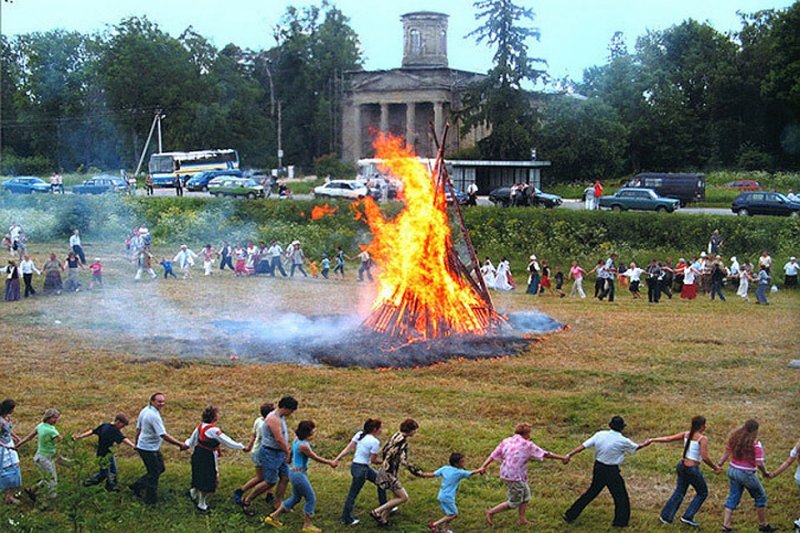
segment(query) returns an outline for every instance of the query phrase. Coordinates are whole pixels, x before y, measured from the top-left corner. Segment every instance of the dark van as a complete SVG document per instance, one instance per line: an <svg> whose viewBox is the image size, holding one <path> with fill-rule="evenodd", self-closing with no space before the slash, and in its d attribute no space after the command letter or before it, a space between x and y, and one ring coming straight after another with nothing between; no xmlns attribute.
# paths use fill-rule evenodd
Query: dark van
<svg viewBox="0 0 800 533"><path fill-rule="evenodd" d="M638 187L652 189L660 196L680 200L682 207L691 202L702 202L705 198L705 178L704 174L688 173L640 173L627 183L625 187Z"/></svg>

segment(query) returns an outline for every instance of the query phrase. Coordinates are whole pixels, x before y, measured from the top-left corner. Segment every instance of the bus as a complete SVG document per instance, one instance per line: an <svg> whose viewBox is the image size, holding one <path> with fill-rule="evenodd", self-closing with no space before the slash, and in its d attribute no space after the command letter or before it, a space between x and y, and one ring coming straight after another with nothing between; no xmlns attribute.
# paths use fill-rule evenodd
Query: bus
<svg viewBox="0 0 800 533"><path fill-rule="evenodd" d="M238 151L231 149L220 149L185 152L165 152L152 154L149 161L149 171L154 187L174 187L177 179L181 179L184 184L189 178L198 173L210 170L227 170L239 168L239 160Z"/></svg>

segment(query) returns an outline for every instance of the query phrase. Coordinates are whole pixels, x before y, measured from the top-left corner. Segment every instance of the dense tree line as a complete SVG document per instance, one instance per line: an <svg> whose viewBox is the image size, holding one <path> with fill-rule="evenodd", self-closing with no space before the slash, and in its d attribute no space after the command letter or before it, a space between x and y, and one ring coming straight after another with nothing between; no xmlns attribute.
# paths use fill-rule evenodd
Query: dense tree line
<svg viewBox="0 0 800 533"><path fill-rule="evenodd" d="M800 166L800 1L785 10L769 10L742 16L742 29L734 34L722 34L706 23L688 20L662 31L652 31L637 39L634 52L628 51L620 34L615 35L610 44L607 64L585 70L581 83L567 84L569 95L547 98L541 107L540 128L535 138L540 157L552 160L555 177L564 181L608 178L639 171L672 171L723 168L797 170Z"/></svg>
<svg viewBox="0 0 800 533"><path fill-rule="evenodd" d="M0 38L2 84L0 98L2 172L47 172L55 168L134 168L156 109L163 110L164 150L234 147L238 149L245 165L276 166L279 116L285 161L308 168L316 161L333 167L341 145L341 102L345 72L363 66L358 38L343 13L324 0L320 6L287 9L273 33L275 46L262 50L242 49L231 43L219 50L190 27L174 38L145 17L128 18L98 34L87 35L59 30ZM489 126L490 137L480 142L473 157L527 160L535 147L539 158L553 161L551 177L563 181L610 178L642 170L700 170L716 168L800 169L800 1L787 8L743 15L740 31L725 35L707 24L692 20L638 37L632 53L619 33L611 39L607 64L587 69L579 83L563 79L555 85L564 91L548 91L532 98L522 85L548 79L541 60L530 57L527 41L540 33L529 25L534 12L509 0L477 0L474 5L480 25L471 35L494 49L494 65L484 80L465 93L461 117L466 128L481 124Z"/></svg>
<svg viewBox="0 0 800 533"><path fill-rule="evenodd" d="M254 51L228 44L219 50L190 27L177 37L170 36L145 17L126 18L103 33L87 35L59 30L1 38L2 70L2 151L4 172L47 172L59 167L67 171L83 168L134 168L143 148L156 109L162 109L164 151L231 147L239 150L242 161L249 166L275 166L277 162L277 132L280 113L285 162L308 166L323 154L338 153L340 138L340 107L343 71L361 68L360 42L342 12L325 1L318 7L288 8L274 31L275 47Z"/></svg>

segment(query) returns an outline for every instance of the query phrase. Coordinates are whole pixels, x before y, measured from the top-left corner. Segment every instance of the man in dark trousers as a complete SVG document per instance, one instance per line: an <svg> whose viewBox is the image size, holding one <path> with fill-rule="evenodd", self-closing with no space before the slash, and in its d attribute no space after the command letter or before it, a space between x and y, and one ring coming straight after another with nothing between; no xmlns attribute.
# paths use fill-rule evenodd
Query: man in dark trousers
<svg viewBox="0 0 800 533"><path fill-rule="evenodd" d="M614 301L615 287L614 285L617 269L615 262L617 257L617 253L611 253L609 258L607 259L599 276L602 275L604 282L604 287L598 298L602 301L607 295L609 303Z"/></svg>
<svg viewBox="0 0 800 533"><path fill-rule="evenodd" d="M651 264L646 268L648 291L648 299L649 303L659 303L661 290L661 279L663 275L663 271L660 264L656 259L652 259Z"/></svg>
<svg viewBox="0 0 800 533"><path fill-rule="evenodd" d="M595 460L591 485L563 515L563 519L568 523L574 522L579 516L587 505L592 502L606 486L613 497L615 509L613 527L627 527L630 519L630 503L624 480L620 473L619 466L623 461L626 454L630 454L651 444L649 439L640 445L630 440L621 433L625 427L625 423L622 417L614 415L609 424L610 430L597 432L588 440L567 454L564 464L568 463L571 457L587 448L595 447Z"/></svg>
<svg viewBox="0 0 800 533"><path fill-rule="evenodd" d="M181 197L183 196L183 183L182 178L181 176L177 176L175 182L175 184L176 196Z"/></svg>
<svg viewBox="0 0 800 533"><path fill-rule="evenodd" d="M140 456L146 469L146 474L132 484L130 488L136 496L143 498L145 503L151 505L156 503L159 478L165 469L163 457L160 451L162 440L172 444L184 451L189 448L185 443L178 440L167 433L160 413L166 403L165 395L161 393L155 393L150 398L149 404L141 410L137 419L136 432L136 450Z"/></svg>

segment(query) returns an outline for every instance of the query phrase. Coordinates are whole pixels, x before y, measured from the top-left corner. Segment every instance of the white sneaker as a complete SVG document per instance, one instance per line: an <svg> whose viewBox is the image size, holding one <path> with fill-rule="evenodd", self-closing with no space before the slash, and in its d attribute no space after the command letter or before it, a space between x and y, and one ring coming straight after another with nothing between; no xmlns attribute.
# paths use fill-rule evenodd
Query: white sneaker
<svg viewBox="0 0 800 533"><path fill-rule="evenodd" d="M699 524L696 522L692 520L687 519L683 517L680 517L680 522L691 527L695 528L699 528Z"/></svg>
<svg viewBox="0 0 800 533"><path fill-rule="evenodd" d="M794 520L794 525L798 528L800 528L800 518L798 518L795 522Z"/></svg>

